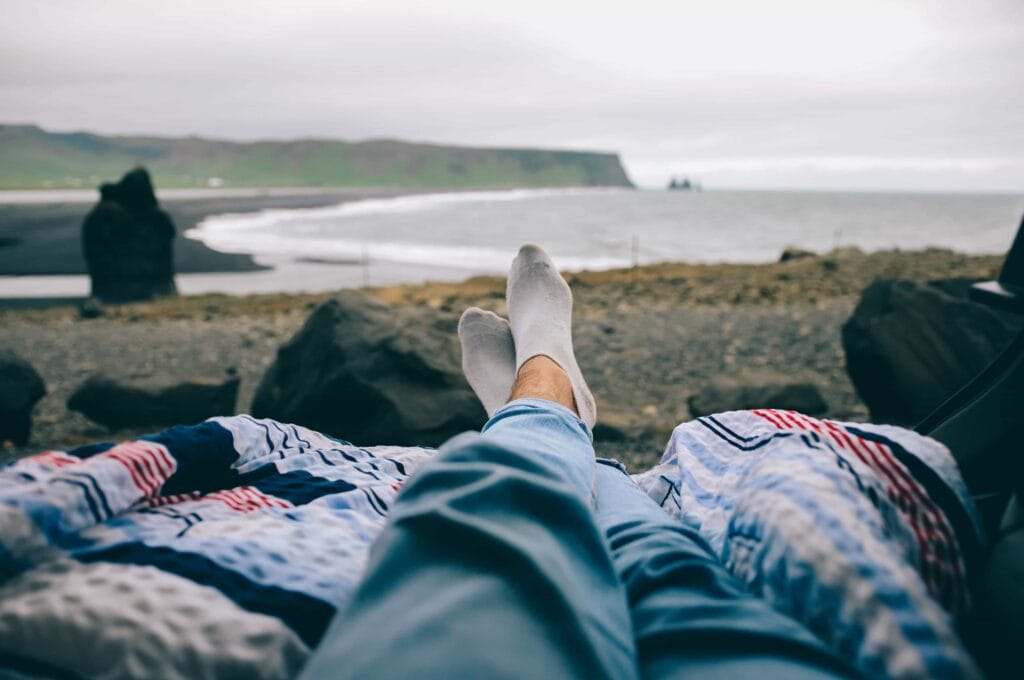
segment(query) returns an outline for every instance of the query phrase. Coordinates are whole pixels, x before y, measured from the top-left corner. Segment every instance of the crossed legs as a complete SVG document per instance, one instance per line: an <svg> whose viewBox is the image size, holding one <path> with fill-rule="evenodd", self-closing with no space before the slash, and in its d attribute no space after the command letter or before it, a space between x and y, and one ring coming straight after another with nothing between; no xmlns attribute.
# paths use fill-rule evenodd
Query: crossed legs
<svg viewBox="0 0 1024 680"><path fill-rule="evenodd" d="M459 325L466 375L491 417L481 433L456 436L407 484L374 546L366 575L347 607L339 613L304 672L304 677L675 677L682 674L727 677L832 677L842 670L821 644L803 629L743 592L697 535L674 524L620 469L596 464L590 437L597 411L571 351L571 294L542 250L527 245L519 254L509 279L508 302L512 324L481 310L468 310Z"/></svg>
<svg viewBox="0 0 1024 680"><path fill-rule="evenodd" d="M594 459L589 430L572 409L572 391L565 372L541 356L525 364L513 391L522 396L497 409L481 433L466 433L455 438L406 485L373 549L365 578L348 605L336 617L302 675L308 678L523 678L546 677L629 678L635 675L632 632L626 599L592 510Z"/></svg>

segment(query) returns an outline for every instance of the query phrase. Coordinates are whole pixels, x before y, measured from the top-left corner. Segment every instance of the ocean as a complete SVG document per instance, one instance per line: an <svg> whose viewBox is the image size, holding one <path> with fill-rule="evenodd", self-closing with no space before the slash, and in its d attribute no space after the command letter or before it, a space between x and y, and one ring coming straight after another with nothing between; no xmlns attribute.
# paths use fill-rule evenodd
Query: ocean
<svg viewBox="0 0 1024 680"><path fill-rule="evenodd" d="M224 292L235 294L327 290L342 287L464 278L476 274L503 274L521 243L532 242L544 246L565 270L602 269L667 261L712 262L771 262L789 245L818 252L852 245L865 250L947 248L974 254L1002 254L1008 249L1024 212L1024 195L717 191L693 192L611 189L489 191L424 194L355 201L327 207L211 216L184 234L220 251L252 254L257 261L275 267L271 272L179 275L179 288L183 293ZM83 277L21 277L0 282L0 292L11 297L28 294L72 295L88 289Z"/></svg>
<svg viewBox="0 0 1024 680"><path fill-rule="evenodd" d="M868 194L753 192L682 192L605 189L525 190L429 194L352 202L330 207L210 217L185 235L218 250L249 253L270 262L280 258L348 262L371 261L451 267L476 272L504 272L520 243L535 242L545 247L561 267L568 269L602 269L666 261L715 262L773 262L788 245L820 252L840 246L856 246L866 250L943 247L969 253L1004 253L1024 212L1024 197L1008 195Z"/></svg>

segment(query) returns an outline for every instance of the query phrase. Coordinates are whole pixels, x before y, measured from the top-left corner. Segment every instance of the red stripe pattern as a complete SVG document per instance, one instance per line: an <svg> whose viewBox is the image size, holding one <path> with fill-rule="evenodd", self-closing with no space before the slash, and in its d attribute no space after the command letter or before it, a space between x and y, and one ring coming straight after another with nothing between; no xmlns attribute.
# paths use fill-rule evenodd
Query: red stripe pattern
<svg viewBox="0 0 1024 680"><path fill-rule="evenodd" d="M170 505L198 499L202 495L198 492L191 492L189 493L181 494L161 495L155 496L145 499L145 504L151 507L158 507L166 505Z"/></svg>
<svg viewBox="0 0 1024 680"><path fill-rule="evenodd" d="M164 484L176 470L177 464L165 447L157 443L139 440L122 443L96 456L96 460L107 459L114 460L127 470L133 483L139 490L145 499L156 497Z"/></svg>
<svg viewBox="0 0 1024 680"><path fill-rule="evenodd" d="M266 508L286 508L293 507L291 503L283 499L268 495L251 486L241 486L236 488L218 491L202 496L197 500L216 500L239 512L249 512Z"/></svg>
<svg viewBox="0 0 1024 680"><path fill-rule="evenodd" d="M898 461L889 446L881 442L867 440L851 433L834 421L815 419L794 411L784 411L772 409L758 409L751 411L780 430L813 431L836 449L852 454L872 471L884 484L887 498L912 527L916 541L918 560L917 566L931 594L945 606L956 612L965 612L968 604L966 591L962 586L964 579L964 566L958 543L945 515L902 463Z"/></svg>
<svg viewBox="0 0 1024 680"><path fill-rule="evenodd" d="M62 451L49 450L24 458L22 462L31 462L42 466L54 468L60 468L76 464L81 462L80 458L68 454Z"/></svg>

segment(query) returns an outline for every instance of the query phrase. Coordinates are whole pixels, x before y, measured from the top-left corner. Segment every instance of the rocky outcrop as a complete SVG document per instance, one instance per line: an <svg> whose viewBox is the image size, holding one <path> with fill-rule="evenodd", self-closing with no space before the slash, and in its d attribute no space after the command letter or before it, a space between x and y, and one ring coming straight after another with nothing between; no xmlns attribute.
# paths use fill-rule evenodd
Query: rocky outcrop
<svg viewBox="0 0 1024 680"><path fill-rule="evenodd" d="M41 377L29 363L11 352L0 352L0 445L8 441L20 446L28 442L31 431L31 413L34 406L46 393L45 383Z"/></svg>
<svg viewBox="0 0 1024 680"><path fill-rule="evenodd" d="M813 258L818 257L815 252L793 246L789 246L784 249L780 255L779 262L782 263L794 260Z"/></svg>
<svg viewBox="0 0 1024 680"><path fill-rule="evenodd" d="M94 319L102 317L105 312L102 302L98 299L94 297L90 297L83 300L79 305L79 316L83 319Z"/></svg>
<svg viewBox="0 0 1024 680"><path fill-rule="evenodd" d="M168 426L180 424L193 424L214 416L234 414L240 380L236 377L220 380L202 378L180 382L165 378L124 380L101 375L90 378L67 399L67 408L81 413L91 420L114 430L133 427Z"/></svg>
<svg viewBox="0 0 1024 680"><path fill-rule="evenodd" d="M106 302L122 302L175 294L173 254L174 225L167 213L160 209L147 171L141 167L128 172L117 184L104 184L100 189L101 199L85 219L82 231L82 247L91 280L91 295Z"/></svg>
<svg viewBox="0 0 1024 680"><path fill-rule="evenodd" d="M842 342L846 357L847 371L857 392L869 409L874 421L907 425L915 424L986 367L1010 341L1020 327L1020 321L966 298L969 281L957 280L924 284L908 280L876 280L865 290L853 316L842 326Z"/></svg>
<svg viewBox="0 0 1024 680"><path fill-rule="evenodd" d="M344 291L316 308L300 331L282 347L261 382L252 405L252 415L300 424L358 444L439 445L456 433L481 427L487 416L462 375L456 330L457 316L421 307L392 307L360 291Z"/></svg>
<svg viewBox="0 0 1024 680"><path fill-rule="evenodd" d="M793 410L810 415L822 415L827 409L827 405L816 386L810 383L797 381L786 375L772 371L753 371L734 376L722 376L714 378L687 401L693 417L698 417L726 411L757 408Z"/></svg>

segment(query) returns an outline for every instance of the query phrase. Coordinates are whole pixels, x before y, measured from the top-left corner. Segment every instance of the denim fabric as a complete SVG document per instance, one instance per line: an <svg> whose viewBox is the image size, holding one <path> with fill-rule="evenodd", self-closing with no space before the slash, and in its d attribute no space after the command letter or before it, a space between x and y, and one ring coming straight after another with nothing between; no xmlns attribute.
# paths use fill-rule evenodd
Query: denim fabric
<svg viewBox="0 0 1024 680"><path fill-rule="evenodd" d="M694 677L832 677L839 666L808 632L742 591L699 538L673 521L618 468L595 464L589 429L566 408L540 400L517 400L498 410L481 434L467 433L454 438L405 487L372 551L368 572L346 609L338 614L303 674L307 678L506 678L595 678L672 677L686 673Z"/></svg>
<svg viewBox="0 0 1024 680"><path fill-rule="evenodd" d="M594 524L590 501L594 462L587 429L568 411L532 399L510 404L494 415L483 434L467 433L454 438L404 488L372 550L367 574L347 607L339 612L304 672L306 678L629 678L635 675L632 633L626 601L603 538ZM545 437L566 449L567 456L544 446Z"/></svg>
<svg viewBox="0 0 1024 680"><path fill-rule="evenodd" d="M547 463L558 470L561 475L587 503L592 504L595 464L592 435L586 424L574 413L563 405L544 400L528 398L514 401L497 410L483 428L482 433L487 440L509 447Z"/></svg>
<svg viewBox="0 0 1024 680"><path fill-rule="evenodd" d="M709 677L734 678L819 678L851 674L816 637L799 624L774 610L764 601L749 594L724 567L696 531L670 517L636 485L621 467L610 461L600 461L596 473L596 523L607 539L615 568L627 594L641 678Z"/></svg>

